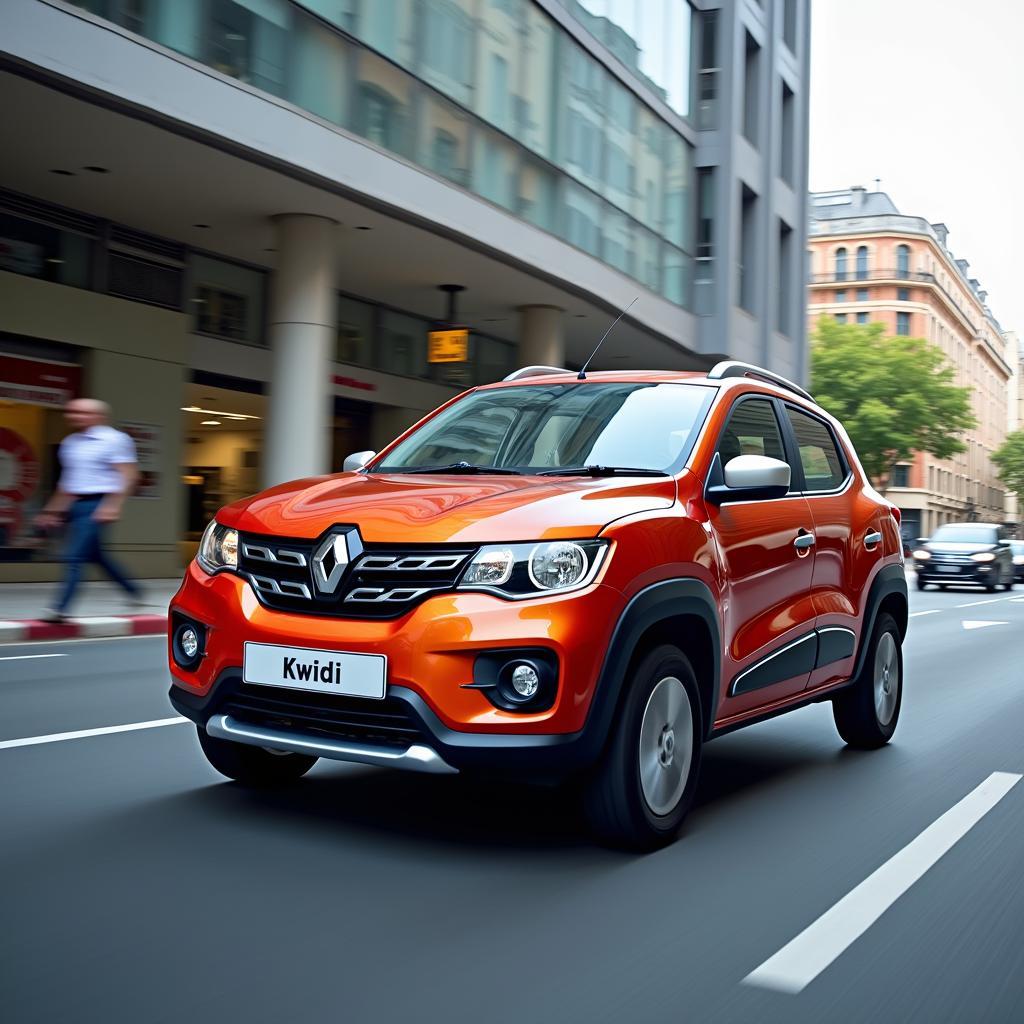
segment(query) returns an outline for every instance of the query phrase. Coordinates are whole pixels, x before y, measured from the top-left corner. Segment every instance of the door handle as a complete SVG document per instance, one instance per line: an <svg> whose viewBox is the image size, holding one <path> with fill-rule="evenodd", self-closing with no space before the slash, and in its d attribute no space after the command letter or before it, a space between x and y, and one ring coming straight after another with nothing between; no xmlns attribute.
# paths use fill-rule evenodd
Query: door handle
<svg viewBox="0 0 1024 1024"><path fill-rule="evenodd" d="M880 543L882 539L881 533L877 531L872 531L865 535L864 540L865 548L872 549Z"/></svg>
<svg viewBox="0 0 1024 1024"><path fill-rule="evenodd" d="M805 550L811 548L815 543L815 538L814 534L808 531L801 529L793 543L796 550Z"/></svg>

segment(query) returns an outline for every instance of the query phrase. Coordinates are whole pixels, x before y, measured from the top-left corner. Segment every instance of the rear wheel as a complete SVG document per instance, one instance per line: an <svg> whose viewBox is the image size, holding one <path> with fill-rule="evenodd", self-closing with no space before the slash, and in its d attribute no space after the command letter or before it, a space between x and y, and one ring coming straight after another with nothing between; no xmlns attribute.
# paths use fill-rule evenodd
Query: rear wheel
<svg viewBox="0 0 1024 1024"><path fill-rule="evenodd" d="M317 757L270 749L238 743L210 736L200 725L197 729L200 745L211 766L226 777L245 784L260 786L267 786L295 781L309 771L317 761Z"/></svg>
<svg viewBox="0 0 1024 1024"><path fill-rule="evenodd" d="M585 808L593 830L609 843L637 850L652 850L675 839L696 791L702 747L702 721L695 675L687 658L674 646L662 645L649 652L638 664L607 750L587 782L584 796Z"/></svg>
<svg viewBox="0 0 1024 1024"><path fill-rule="evenodd" d="M903 666L900 633L895 619L887 613L881 613L876 621L862 669L854 682L833 700L834 720L840 736L850 746L863 749L875 749L888 743L894 733L901 709Z"/></svg>

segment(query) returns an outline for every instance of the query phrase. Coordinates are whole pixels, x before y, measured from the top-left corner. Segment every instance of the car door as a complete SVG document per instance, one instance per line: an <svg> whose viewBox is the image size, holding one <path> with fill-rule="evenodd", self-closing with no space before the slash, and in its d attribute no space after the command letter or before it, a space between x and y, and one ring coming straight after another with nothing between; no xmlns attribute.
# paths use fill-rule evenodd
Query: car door
<svg viewBox="0 0 1024 1024"><path fill-rule="evenodd" d="M723 677L726 683L720 706L720 718L740 715L804 690L816 654L815 613L810 594L814 556L812 519L806 498L798 492L776 499L741 501L708 506L709 521L722 565ZM752 454L787 460L777 401L767 396L745 395L736 401L719 438L717 453L724 467L735 456Z"/></svg>

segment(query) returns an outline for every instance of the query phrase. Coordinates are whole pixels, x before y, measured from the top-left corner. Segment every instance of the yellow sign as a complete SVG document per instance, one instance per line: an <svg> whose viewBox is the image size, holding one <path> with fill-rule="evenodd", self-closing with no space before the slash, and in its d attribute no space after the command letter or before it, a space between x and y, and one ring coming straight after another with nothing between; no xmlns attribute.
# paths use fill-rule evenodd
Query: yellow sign
<svg viewBox="0 0 1024 1024"><path fill-rule="evenodd" d="M441 363L464 362L468 360L468 345L469 331L465 329L453 329L455 330L433 331L428 333L428 363Z"/></svg>

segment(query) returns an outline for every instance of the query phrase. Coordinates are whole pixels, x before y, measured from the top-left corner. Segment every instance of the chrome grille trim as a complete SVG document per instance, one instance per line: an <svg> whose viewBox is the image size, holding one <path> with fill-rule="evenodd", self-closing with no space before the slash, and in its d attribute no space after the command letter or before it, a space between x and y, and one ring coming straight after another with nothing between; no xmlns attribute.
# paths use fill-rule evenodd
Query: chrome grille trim
<svg viewBox="0 0 1024 1024"><path fill-rule="evenodd" d="M357 570L372 571L401 571L408 572L451 571L459 567L469 557L465 553L449 555L364 555L356 564Z"/></svg>
<svg viewBox="0 0 1024 1024"><path fill-rule="evenodd" d="M246 557L254 560L305 567L307 563L306 557L302 552L279 548L276 552L268 546L249 543L244 543L243 548L243 553Z"/></svg>
<svg viewBox="0 0 1024 1024"><path fill-rule="evenodd" d="M248 577L252 586L259 591L287 596L300 597L310 601L311 595L309 589L304 583L284 580L280 581L250 573Z"/></svg>
<svg viewBox="0 0 1024 1024"><path fill-rule="evenodd" d="M382 588L362 587L353 589L345 598L346 602L370 603L397 602L408 602L416 600L425 594L430 592L432 588L394 588L388 589Z"/></svg>

